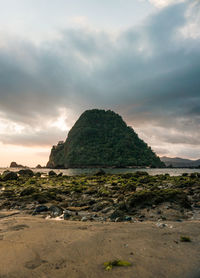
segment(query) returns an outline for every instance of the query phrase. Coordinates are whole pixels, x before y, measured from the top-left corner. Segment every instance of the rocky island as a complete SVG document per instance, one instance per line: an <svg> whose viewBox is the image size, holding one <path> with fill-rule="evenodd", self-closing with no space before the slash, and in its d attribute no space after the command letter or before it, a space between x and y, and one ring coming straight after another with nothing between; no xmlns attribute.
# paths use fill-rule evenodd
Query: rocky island
<svg viewBox="0 0 200 278"><path fill-rule="evenodd" d="M112 111L108 110L108 111L96 109L92 109L84 112L77 121L69 132L65 142L60 141L56 146L53 146L47 166L49 168L56 168L101 167L126 167L130 166L135 167L141 166L154 167L164 167L165 165L160 159L143 140L141 140L132 128L126 125L121 116Z"/></svg>
<svg viewBox="0 0 200 278"><path fill-rule="evenodd" d="M17 163L13 161L13 162L10 163L10 168L28 168L28 167Z"/></svg>

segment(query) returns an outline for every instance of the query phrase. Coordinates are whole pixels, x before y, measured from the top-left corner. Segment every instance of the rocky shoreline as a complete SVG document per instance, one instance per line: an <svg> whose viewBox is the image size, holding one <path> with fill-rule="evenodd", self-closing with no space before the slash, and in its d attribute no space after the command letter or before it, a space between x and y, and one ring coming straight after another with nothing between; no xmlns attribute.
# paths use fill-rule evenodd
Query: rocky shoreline
<svg viewBox="0 0 200 278"><path fill-rule="evenodd" d="M179 176L160 175L152 176L145 172L139 171L134 173L114 175L106 174L102 171L94 175L70 176L63 176L52 171L47 175L42 177L40 173L34 173L29 169L24 169L17 173L8 171L0 176L0 210L18 210L24 213L34 215L39 214L45 217L58 217L61 219L68 220L112 222L121 222L125 221L130 222L145 221L149 220L154 221L181 221L191 219L200 219L200 174L196 173Z"/></svg>

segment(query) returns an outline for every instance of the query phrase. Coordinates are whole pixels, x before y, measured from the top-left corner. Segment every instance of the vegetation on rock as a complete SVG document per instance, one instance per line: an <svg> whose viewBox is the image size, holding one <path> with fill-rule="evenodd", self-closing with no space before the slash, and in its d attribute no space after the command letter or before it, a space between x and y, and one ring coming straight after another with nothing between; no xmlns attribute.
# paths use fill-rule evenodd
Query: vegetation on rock
<svg viewBox="0 0 200 278"><path fill-rule="evenodd" d="M165 219L170 220L187 219L195 215L195 209L200 207L199 195L200 193L200 181L199 176L193 174L186 176L177 176L161 175L151 176L144 172L139 171L134 173L121 174L87 175L76 176L42 175L41 177L36 173L33 177L18 174L6 180L4 174L0 176L0 209L18 209L30 213L36 214L36 207L44 204L51 211L53 206L56 213L63 209L64 213L64 219L81 220L83 216L92 221L136 221Z"/></svg>
<svg viewBox="0 0 200 278"><path fill-rule="evenodd" d="M69 132L68 136L65 142L59 142L57 146L53 146L47 167L54 168L93 167L99 166L110 167L114 166L117 167L138 166L163 167L164 163L160 161L160 159L143 140L141 140L131 127L128 127L121 117L112 111L94 109L86 111L83 113Z"/></svg>

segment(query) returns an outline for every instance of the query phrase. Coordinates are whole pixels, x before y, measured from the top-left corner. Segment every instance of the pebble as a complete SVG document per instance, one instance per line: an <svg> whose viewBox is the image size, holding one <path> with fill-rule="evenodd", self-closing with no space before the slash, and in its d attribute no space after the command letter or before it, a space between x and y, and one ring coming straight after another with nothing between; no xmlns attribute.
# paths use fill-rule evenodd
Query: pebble
<svg viewBox="0 0 200 278"><path fill-rule="evenodd" d="M159 222L155 224L157 225L156 226L160 228L164 228L169 226L168 225L164 223Z"/></svg>

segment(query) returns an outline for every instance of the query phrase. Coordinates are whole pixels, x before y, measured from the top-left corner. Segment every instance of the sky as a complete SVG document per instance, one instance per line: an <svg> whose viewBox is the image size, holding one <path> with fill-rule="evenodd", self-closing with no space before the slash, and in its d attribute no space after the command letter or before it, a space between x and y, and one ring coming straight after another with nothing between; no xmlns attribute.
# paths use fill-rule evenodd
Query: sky
<svg viewBox="0 0 200 278"><path fill-rule="evenodd" d="M95 108L104 109L110 109L121 115L128 125L132 127L145 142L160 156L180 157L194 159L200 159L200 20L200 0L96 0L0 0L1 7L0 12L0 167L8 166L12 160L27 166L46 165L52 146L61 140L65 140L70 129L84 110Z"/></svg>

